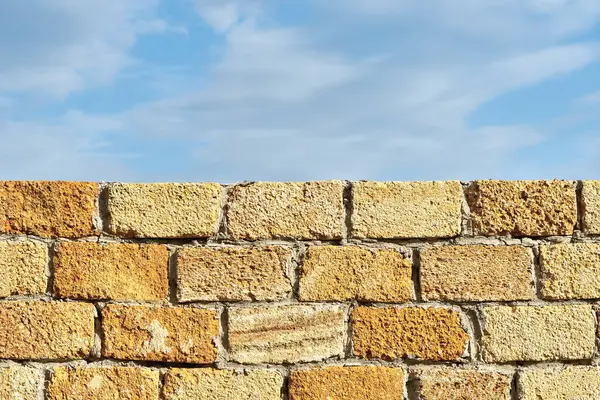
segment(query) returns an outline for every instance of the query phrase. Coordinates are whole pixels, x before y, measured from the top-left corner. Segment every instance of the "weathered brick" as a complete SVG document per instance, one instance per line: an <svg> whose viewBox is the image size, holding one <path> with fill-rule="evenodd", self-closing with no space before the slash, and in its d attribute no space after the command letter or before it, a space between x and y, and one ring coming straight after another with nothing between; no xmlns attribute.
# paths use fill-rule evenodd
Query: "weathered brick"
<svg viewBox="0 0 600 400"><path fill-rule="evenodd" d="M352 189L353 197L352 230L352 236L359 238L425 238L450 237L458 235L461 230L461 210L462 188L460 182L456 181L446 182L355 182Z"/></svg>
<svg viewBox="0 0 600 400"><path fill-rule="evenodd" d="M577 218L577 209L574 183L570 181L476 181L468 191L467 197L470 207L474 234L487 236L496 235L533 236L568 235L573 233Z"/></svg>
<svg viewBox="0 0 600 400"><path fill-rule="evenodd" d="M144 245L132 244L102 244L86 242L66 242L60 244L54 262L54 294L58 297L90 299L133 300L165 300L168 296L168 249L163 245L148 244Z"/></svg>
<svg viewBox="0 0 600 400"><path fill-rule="evenodd" d="M581 400L596 400L600 398L600 369L597 367L585 366L564 366L566 367L532 368L528 368L519 373L518 384L521 394L520 399L525 400L568 400L572 399Z"/></svg>
<svg viewBox="0 0 600 400"><path fill-rule="evenodd" d="M600 244L582 243L564 243L566 244L544 245L540 246L540 260L542 275L542 297L552 299L590 299L600 297Z"/></svg>
<svg viewBox="0 0 600 400"><path fill-rule="evenodd" d="M299 298L304 301L335 300L347 300L356 299L366 301L379 301L383 302L400 301L407 301L413 299L412 264L400 252L388 249L367 249L354 246L310 246L302 265L299 287Z"/></svg>
<svg viewBox="0 0 600 400"><path fill-rule="evenodd" d="M487 362L532 361L582 359L589 359L593 356L595 336L595 319L591 305L555 305L550 306L496 306L484 307L482 311L483 317L483 357Z"/></svg>
<svg viewBox="0 0 600 400"><path fill-rule="evenodd" d="M42 371L26 367L11 366L11 367L0 368L0 399L11 400L39 400L38 393L41 393L41 384L43 380L43 376Z"/></svg>
<svg viewBox="0 0 600 400"><path fill-rule="evenodd" d="M232 190L230 196L228 214L228 230L231 238L253 240L277 238L314 239L341 239L344 221L343 190L343 183L339 181L325 181L323 182L290 182L286 183L260 182L235 186Z"/></svg>
<svg viewBox="0 0 600 400"><path fill-rule="evenodd" d="M263 246L261 247L222 247L182 248L177 255L177 292L179 301L229 301L252 300L273 300L285 298L291 290L291 283L286 274L287 266L291 259L291 249L277 246Z"/></svg>
<svg viewBox="0 0 600 400"><path fill-rule="evenodd" d="M159 400L159 371L148 368L109 366L105 367L57 367L53 370L48 387L48 400L112 400L116 399L139 400Z"/></svg>
<svg viewBox="0 0 600 400"><path fill-rule="evenodd" d="M595 181L584 181L582 189L583 229L587 234L600 234L600 180Z"/></svg>
<svg viewBox="0 0 600 400"><path fill-rule="evenodd" d="M246 308L236 307L228 310L229 322L229 336L230 356L235 361L243 363L278 363L304 361L316 361L343 354L345 339L345 308L337 305L278 305L274 306Z"/></svg>
<svg viewBox="0 0 600 400"><path fill-rule="evenodd" d="M96 201L98 193L98 187L97 183L52 181L0 181L0 233L21 234L28 234L46 237L59 237L71 238L89 236L99 233L92 222L96 213Z"/></svg>
<svg viewBox="0 0 600 400"><path fill-rule="evenodd" d="M139 360L196 363L210 363L215 361L217 352L214 342L219 333L218 313L214 310L189 307L171 307L109 304L102 310L102 326L104 337L102 352L105 357L129 360Z"/></svg>
<svg viewBox="0 0 600 400"><path fill-rule="evenodd" d="M46 292L47 282L47 275L46 270L48 259L48 254L47 246L41 243L29 241L21 242L0 242L0 270L3 276L0 282L0 297L6 297L12 295L41 295Z"/></svg>
<svg viewBox="0 0 600 400"><path fill-rule="evenodd" d="M270 369L238 371L228 370L220 370L208 368L200 369L173 369L168 372L165 378L164 396L165 400L247 400L251 399L270 400L280 400L283 383L283 377L278 371Z"/></svg>
<svg viewBox="0 0 600 400"><path fill-rule="evenodd" d="M127 184L118 183L110 185L108 191L109 231L113 234L125 237L171 238L186 237L207 237L216 235L219 220L221 187L215 183L177 183Z"/></svg>
<svg viewBox="0 0 600 400"><path fill-rule="evenodd" d="M295 370L291 372L289 382L289 400L351 399L356 400L377 400L381 399L396 400L402 400L404 392L404 374L401 368L378 366L332 366Z"/></svg>
<svg viewBox="0 0 600 400"><path fill-rule="evenodd" d="M479 301L498 301L531 299L534 294L532 279L532 253L530 249L518 246L463 245L465 246L448 246L428 248L420 252L421 291L425 300Z"/></svg>
<svg viewBox="0 0 600 400"><path fill-rule="evenodd" d="M457 360L463 355L470 337L461 324L460 314L456 311L451 309L436 307L425 308L421 307L361 307L354 309L352 316L352 336L355 355L369 359L376 358L390 360L401 358L416 358L430 360Z"/></svg>
<svg viewBox="0 0 600 400"><path fill-rule="evenodd" d="M19 359L69 359L86 358L91 352L94 342L94 325L95 309L93 305L85 303L26 301L0 302L0 358Z"/></svg>
<svg viewBox="0 0 600 400"><path fill-rule="evenodd" d="M501 373L489 371L473 369L464 369L449 367L425 367L417 371L419 399L424 400L444 400L448 399L459 400L511 400L511 386L512 376Z"/></svg>

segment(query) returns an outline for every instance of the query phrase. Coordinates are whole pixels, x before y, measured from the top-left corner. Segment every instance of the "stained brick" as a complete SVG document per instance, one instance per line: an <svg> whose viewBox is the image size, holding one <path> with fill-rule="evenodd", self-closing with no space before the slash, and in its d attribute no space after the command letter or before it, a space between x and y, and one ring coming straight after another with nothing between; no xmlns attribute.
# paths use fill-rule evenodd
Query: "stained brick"
<svg viewBox="0 0 600 400"><path fill-rule="evenodd" d="M458 235L461 230L461 210L462 188L460 182L456 181L446 182L355 182L352 189L353 197L352 230L352 236L358 238L427 238L450 237Z"/></svg>
<svg viewBox="0 0 600 400"><path fill-rule="evenodd" d="M396 400L402 400L404 392L404 374L402 368L377 366L332 366L295 370L291 372L289 382L289 400L351 399L356 400L377 400L381 399Z"/></svg>
<svg viewBox="0 0 600 400"><path fill-rule="evenodd" d="M572 234L577 220L577 209L574 183L570 181L476 181L469 190L467 198L469 202L474 233L487 236L496 235L533 236L568 235Z"/></svg>
<svg viewBox="0 0 600 400"><path fill-rule="evenodd" d="M511 386L512 376L497 372L473 369L465 369L449 367L427 367L417 370L419 399L424 400L445 400L449 399L458 400L511 400Z"/></svg>
<svg viewBox="0 0 600 400"><path fill-rule="evenodd" d="M385 249L369 249L352 246L312 246L308 249L302 265L299 288L300 299L305 301L336 300L342 301L356 299L366 301L396 302L407 301L413 299L412 264L404 255L397 251Z"/></svg>
<svg viewBox="0 0 600 400"><path fill-rule="evenodd" d="M597 367L583 366L567 366L563 367L537 368L528 368L519 373L518 385L521 393L520 399L525 400L564 400L568 399L587 400L595 400L600 398L600 371Z"/></svg>
<svg viewBox="0 0 600 400"><path fill-rule="evenodd" d="M469 336L461 324L460 314L456 311L451 309L436 307L425 308L421 307L357 307L352 314L352 335L354 350L354 354L362 358L378 358L388 360L392 360L400 358L416 358L428 360L456 360L462 357L469 339Z"/></svg>
<svg viewBox="0 0 600 400"><path fill-rule="evenodd" d="M3 276L0 282L0 297L6 297L12 295L42 295L46 292L47 282L47 273L46 273L48 258L48 250L46 245L41 243L29 241L13 242L4 242L0 241L0 270Z"/></svg>
<svg viewBox="0 0 600 400"><path fill-rule="evenodd" d="M291 259L291 248L272 246L261 247L185 248L180 250L177 255L177 280L178 300L183 301L226 301L255 300L273 300L285 298L292 289L290 281L286 274L287 266Z"/></svg>
<svg viewBox="0 0 600 400"><path fill-rule="evenodd" d="M95 309L92 304L67 302L17 301L0 303L0 358L54 360L85 358L90 354L94 343L94 325Z"/></svg>
<svg viewBox="0 0 600 400"><path fill-rule="evenodd" d="M168 250L165 245L141 244L101 244L85 242L66 242L60 244L54 260L54 295L60 297L87 299L137 300L165 300L168 296Z"/></svg>
<svg viewBox="0 0 600 400"><path fill-rule="evenodd" d="M246 307L236 307L228 310L229 324L229 336L230 355L232 360L243 363L276 363L306 361L316 361L343 354L345 339L345 308L337 305L277 305L273 306L245 308Z"/></svg>
<svg viewBox="0 0 600 400"><path fill-rule="evenodd" d="M545 245L540 246L540 260L542 275L542 296L551 299L588 299L600 297L600 244L582 243L569 243L565 244Z"/></svg>
<svg viewBox="0 0 600 400"><path fill-rule="evenodd" d="M220 202L221 186L215 183L174 183L128 184L117 183L110 185L108 192L109 231L115 235L128 237L166 238L189 237L206 237L216 235L220 209Z"/></svg>
<svg viewBox="0 0 600 400"><path fill-rule="evenodd" d="M46 237L59 237L71 238L89 236L99 233L94 225L93 220L96 213L96 201L98 193L98 187L97 183L50 181L0 181L0 233L19 234L28 234Z"/></svg>
<svg viewBox="0 0 600 400"><path fill-rule="evenodd" d="M228 231L232 238L252 240L280 238L311 239L341 239L344 221L343 186L342 181L325 181L323 182L276 183L268 182L259 182L235 186L232 190L230 196L228 214Z"/></svg>
<svg viewBox="0 0 600 400"><path fill-rule="evenodd" d="M157 361L192 363L210 363L216 360L217 351L215 345L215 340L219 333L218 313L214 310L189 307L171 307L109 304L102 310L102 326L104 337L102 350L103 356L117 359Z"/></svg>
<svg viewBox="0 0 600 400"><path fill-rule="evenodd" d="M484 307L482 312L483 316L483 358L489 362L528 361L591 359L594 349L596 323L591 305L555 305L550 306L494 306Z"/></svg>
<svg viewBox="0 0 600 400"><path fill-rule="evenodd" d="M43 376L42 371L26 367L13 366L9 367L0 368L0 399L13 400L39 400L38 394L41 392L41 384L43 380Z"/></svg>
<svg viewBox="0 0 600 400"><path fill-rule="evenodd" d="M530 249L518 246L464 245L466 246L448 246L427 248L420 253L421 290L423 298L427 300L479 301L493 301L524 300L531 299L534 295L532 280L532 253Z"/></svg>
<svg viewBox="0 0 600 400"><path fill-rule="evenodd" d="M165 400L245 400L253 399L268 400L280 400L283 383L283 377L278 371L270 369L238 371L228 370L220 370L208 368L200 369L172 369L166 374L164 392Z"/></svg>
<svg viewBox="0 0 600 400"><path fill-rule="evenodd" d="M147 368L110 366L112 367L57 367L53 370L48 387L48 400L110 400L117 399L140 400L159 400L159 371Z"/></svg>

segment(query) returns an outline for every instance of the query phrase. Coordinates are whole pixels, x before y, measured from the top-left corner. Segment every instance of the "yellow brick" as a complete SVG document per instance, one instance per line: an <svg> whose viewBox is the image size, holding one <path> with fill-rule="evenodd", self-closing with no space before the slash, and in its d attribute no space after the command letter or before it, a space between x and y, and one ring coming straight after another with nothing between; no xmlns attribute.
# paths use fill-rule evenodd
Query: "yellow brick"
<svg viewBox="0 0 600 400"><path fill-rule="evenodd" d="M548 368L527 368L519 374L518 384L521 394L520 399L525 400L596 400L600 398L600 371L597 367L583 366L564 366L566 367Z"/></svg>
<svg viewBox="0 0 600 400"><path fill-rule="evenodd" d="M402 358L416 358L428 360L456 360L462 357L469 339L469 335L462 326L459 313L451 309L435 307L426 308L418 307L368 307L358 306L352 313L352 333L354 352L358 357L371 359L376 358L391 360Z"/></svg>
<svg viewBox="0 0 600 400"><path fill-rule="evenodd" d="M540 246L540 261L542 273L542 297L552 299L590 299L600 297L600 244L580 243L544 245Z"/></svg>
<svg viewBox="0 0 600 400"><path fill-rule="evenodd" d="M48 400L112 400L116 399L139 400L159 400L159 371L147 368L129 367L55 367L52 373L48 389Z"/></svg>
<svg viewBox="0 0 600 400"><path fill-rule="evenodd" d="M291 260L291 249L277 246L265 246L261 247L185 248L180 250L177 255L177 266L178 300L183 301L212 301L275 300L285 298L292 289L290 281L286 274L287 265Z"/></svg>
<svg viewBox="0 0 600 400"><path fill-rule="evenodd" d="M353 197L352 236L359 238L426 238L451 237L459 234L461 230L461 210L462 188L460 182L456 181L446 182L353 182Z"/></svg>
<svg viewBox="0 0 600 400"><path fill-rule="evenodd" d="M230 356L232 360L242 363L279 363L305 361L316 361L343 354L346 336L345 317L346 308L335 305L278 305L247 308L235 307L228 310L229 324L229 336Z"/></svg>
<svg viewBox="0 0 600 400"><path fill-rule="evenodd" d="M584 181L582 191L583 215L583 228L586 234L600 234L600 180L595 181Z"/></svg>
<svg viewBox="0 0 600 400"><path fill-rule="evenodd" d="M490 236L495 235L534 236L572 235L577 219L577 209L574 183L570 181L478 181L474 183L467 196L469 201L474 233L480 235Z"/></svg>
<svg viewBox="0 0 600 400"><path fill-rule="evenodd" d="M0 181L0 233L19 234L28 234L46 237L62 237L71 238L89 236L99 233L92 222L96 213L96 201L98 193L98 187L97 183L50 181Z"/></svg>
<svg viewBox="0 0 600 400"><path fill-rule="evenodd" d="M94 342L94 325L95 309L93 305L88 303L27 301L0 302L0 358L54 360L85 358L91 353Z"/></svg>
<svg viewBox="0 0 600 400"><path fill-rule="evenodd" d="M231 191L228 214L228 228L230 236L235 239L255 240L277 238L314 239L341 239L344 221L343 190L343 183L339 181L284 183L259 182L235 186Z"/></svg>
<svg viewBox="0 0 600 400"><path fill-rule="evenodd" d="M6 297L12 295L42 295L46 292L47 282L47 275L46 271L48 260L48 254L47 246L41 243L29 241L17 242L4 242L0 241L0 270L3 276L0 282L0 297Z"/></svg>
<svg viewBox="0 0 600 400"><path fill-rule="evenodd" d="M300 299L304 301L335 300L342 301L356 299L364 301L398 302L411 300L413 296L412 267L411 262L398 251L383 249L367 249L354 246L310 246L302 265L299 288Z"/></svg>
<svg viewBox="0 0 600 400"><path fill-rule="evenodd" d="M108 192L109 231L117 236L132 237L165 238L190 237L207 237L216 235L219 217L221 188L217 183L177 183L127 184L118 183L110 186Z"/></svg>
<svg viewBox="0 0 600 400"><path fill-rule="evenodd" d="M213 310L188 307L171 307L109 304L102 310L102 326L104 337L102 352L105 357L128 360L138 360L195 363L210 363L215 361L217 353L215 345L215 340L219 333L219 325L217 312Z"/></svg>
<svg viewBox="0 0 600 400"><path fill-rule="evenodd" d="M478 370L474 369L462 369L450 367L425 367L417 372L419 384L419 399L424 400L445 400L449 399L458 400L511 400L511 386L512 376L496 372Z"/></svg>
<svg viewBox="0 0 600 400"><path fill-rule="evenodd" d="M11 366L11 367L0 368L0 399L11 400L39 400L38 393L41 393L43 377L42 371L26 367Z"/></svg>
<svg viewBox="0 0 600 400"><path fill-rule="evenodd" d="M483 358L488 362L530 361L591 359L593 355L596 330L595 317L591 305L558 305L556 306L492 306L483 308Z"/></svg>
<svg viewBox="0 0 600 400"><path fill-rule="evenodd" d="M86 242L66 242L59 245L57 254L54 260L54 294L58 297L86 299L138 300L166 300L168 296L168 250L165 245L111 244L101 244Z"/></svg>
<svg viewBox="0 0 600 400"><path fill-rule="evenodd" d="M423 298L427 300L479 301L493 301L524 300L531 299L534 293L532 281L532 253L530 249L518 246L464 245L466 246L448 246L427 248L420 253L421 288Z"/></svg>
<svg viewBox="0 0 600 400"><path fill-rule="evenodd" d="M200 369L170 369L165 378L164 396L166 400L246 400L250 399L271 400L280 400L283 383L283 377L277 370L251 370L243 371L221 370L206 368Z"/></svg>
<svg viewBox="0 0 600 400"><path fill-rule="evenodd" d="M349 399L356 400L378 400L382 399L393 400L402 400L404 392L404 374L401 368L377 366L332 366L295 370L291 372L289 383L289 400Z"/></svg>

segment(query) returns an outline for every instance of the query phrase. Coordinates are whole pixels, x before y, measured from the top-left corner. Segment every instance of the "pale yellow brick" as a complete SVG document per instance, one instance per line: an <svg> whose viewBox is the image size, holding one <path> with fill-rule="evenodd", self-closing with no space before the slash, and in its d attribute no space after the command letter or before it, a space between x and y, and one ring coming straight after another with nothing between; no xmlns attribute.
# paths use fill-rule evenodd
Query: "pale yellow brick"
<svg viewBox="0 0 600 400"><path fill-rule="evenodd" d="M344 220L343 185L342 181L325 181L323 182L260 182L238 185L233 188L230 195L228 213L228 230L231 237L235 239L253 240L279 238L312 239L342 239Z"/></svg>
<svg viewBox="0 0 600 400"><path fill-rule="evenodd" d="M201 369L172 369L166 374L164 392L165 400L247 400L255 399L264 400L280 400L283 383L283 376L277 371L272 369L250 370L243 371L223 370L208 368Z"/></svg>
<svg viewBox="0 0 600 400"><path fill-rule="evenodd" d="M162 183L132 184L116 183L109 186L108 193L109 231L117 236L132 237L165 238L192 237L207 237L217 235L220 206L221 186L215 183Z"/></svg>
<svg viewBox="0 0 600 400"><path fill-rule="evenodd" d="M511 386L512 376L502 373L497 372L473 369L467 369L452 367L425 367L416 371L418 378L418 391L420 400L511 400Z"/></svg>
<svg viewBox="0 0 600 400"><path fill-rule="evenodd" d="M521 395L520 399L525 400L596 400L600 398L600 370L598 367L584 366L563 366L565 367L533 368L528 368L519 373L518 384Z"/></svg>
<svg viewBox="0 0 600 400"><path fill-rule="evenodd" d="M41 370L26 367L14 366L8 367L0 368L0 399L7 400L36 400L40 399L39 395L42 389L43 374Z"/></svg>
<svg viewBox="0 0 600 400"><path fill-rule="evenodd" d="M46 244L30 241L14 242L0 241L0 270L3 276L0 280L0 297L6 297L12 295L43 295L46 291L48 277L47 276L48 250Z"/></svg>
<svg viewBox="0 0 600 400"><path fill-rule="evenodd" d="M446 182L355 182L352 187L353 199L352 228L352 236L359 238L427 238L450 237L458 235L461 230L461 210L462 188L460 182L456 181Z"/></svg>
<svg viewBox="0 0 600 400"><path fill-rule="evenodd" d="M355 299L365 301L396 302L407 301L413 299L412 264L400 251L388 249L370 249L353 246L310 246L307 251L302 265L300 277L299 292L300 299L304 301L337 300L341 301Z"/></svg>
<svg viewBox="0 0 600 400"><path fill-rule="evenodd" d="M583 218L583 228L586 234L600 234L600 180L595 181L583 181L582 194Z"/></svg>
<svg viewBox="0 0 600 400"><path fill-rule="evenodd" d="M593 355L596 332L595 316L590 305L552 305L550 306L492 306L484 307L482 311L483 319L483 334L482 343L484 360L489 362L565 360L591 359Z"/></svg>
<svg viewBox="0 0 600 400"><path fill-rule="evenodd" d="M427 248L420 253L421 288L423 299L428 300L479 301L500 301L532 299L534 294L532 278L532 253L530 249L518 246L463 245L465 246L448 246Z"/></svg>

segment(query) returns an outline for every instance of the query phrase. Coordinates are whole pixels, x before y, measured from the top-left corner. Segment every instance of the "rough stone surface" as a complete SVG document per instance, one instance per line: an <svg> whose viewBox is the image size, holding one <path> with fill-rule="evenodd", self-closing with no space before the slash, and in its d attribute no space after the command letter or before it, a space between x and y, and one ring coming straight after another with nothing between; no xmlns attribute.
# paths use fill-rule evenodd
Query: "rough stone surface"
<svg viewBox="0 0 600 400"><path fill-rule="evenodd" d="M287 266L291 259L291 248L287 248L275 246L260 246L262 247L182 248L177 255L177 292L179 301L214 301L273 300L285 298L292 289L290 281L286 274Z"/></svg>
<svg viewBox="0 0 600 400"><path fill-rule="evenodd" d="M117 236L130 237L165 238L190 237L207 237L217 235L220 206L221 186L215 183L178 183L128 184L117 183L111 185L108 190L109 231Z"/></svg>
<svg viewBox="0 0 600 400"><path fill-rule="evenodd" d="M40 391L41 387L40 385L43 379L42 371L31 368L14 366L9 367L0 368L0 399L7 400L39 400L38 391Z"/></svg>
<svg viewBox="0 0 600 400"><path fill-rule="evenodd" d="M482 352L484 360L488 362L564 360L577 359L591 359L594 351L595 333L595 317L591 305L555 305L550 306L492 306L483 308L483 325Z"/></svg>
<svg viewBox="0 0 600 400"><path fill-rule="evenodd" d="M519 373L518 384L521 394L520 400L596 400L600 398L600 370L598 367L582 366L566 366L568 367L548 368L528 368Z"/></svg>
<svg viewBox="0 0 600 400"><path fill-rule="evenodd" d="M583 229L586 234L600 234L600 180L596 181L584 181L582 189L583 219Z"/></svg>
<svg viewBox="0 0 600 400"><path fill-rule="evenodd" d="M511 400L511 386L512 376L496 372L472 369L464 369L449 367L426 367L417 371L418 381L419 400L445 400L449 399L458 400Z"/></svg>
<svg viewBox="0 0 600 400"><path fill-rule="evenodd" d="M93 224L93 220L96 213L96 201L98 194L98 187L97 183L79 182L45 181L0 181L0 233L19 234L28 234L46 237L55 237L74 238L95 235L98 231Z"/></svg>
<svg viewBox="0 0 600 400"><path fill-rule="evenodd" d="M300 299L304 301L335 300L343 301L355 299L365 301L396 302L407 301L413 298L412 263L398 251L385 249L369 249L352 246L312 246L308 249L302 265L300 277L299 292Z"/></svg>
<svg viewBox="0 0 600 400"><path fill-rule="evenodd" d="M344 323L346 308L335 305L278 305L274 306L246 308L236 307L228 310L229 322L229 339L230 355L232 360L243 363L277 363L307 361L316 361L343 354L346 335L346 328Z"/></svg>
<svg viewBox="0 0 600 400"><path fill-rule="evenodd" d="M400 358L417 358L427 360L457 360L463 355L470 337L461 325L460 314L455 310L438 307L387 307L383 308L359 306L352 312L352 336L355 355L367 359L377 358L387 360L392 360Z"/></svg>
<svg viewBox="0 0 600 400"><path fill-rule="evenodd" d="M316 400L327 399L378 400L382 399L393 400L403 400L404 374L401 368L377 366L332 366L295 370L291 372L289 382L289 400Z"/></svg>
<svg viewBox="0 0 600 400"><path fill-rule="evenodd" d="M53 369L48 388L48 400L113 400L117 399L136 400L159 400L159 371L147 368L110 366L112 367L57 367Z"/></svg>
<svg viewBox="0 0 600 400"><path fill-rule="evenodd" d="M13 301L0 303L0 358L21 359L57 360L83 358L87 357L91 352L94 342L94 323L95 309L92 304L67 302Z"/></svg>
<svg viewBox="0 0 600 400"><path fill-rule="evenodd" d="M286 183L260 182L235 186L231 192L229 201L228 218L228 231L230 236L235 239L255 240L277 238L314 239L341 239L343 234L344 215L343 194L343 183L339 181L324 181L320 182L290 182Z"/></svg>
<svg viewBox="0 0 600 400"><path fill-rule="evenodd" d="M146 244L142 245L134 244L101 244L86 242L66 242L60 244L54 260L54 295L58 297L89 299L133 300L145 301L160 300L166 300L168 296L168 248L163 245Z"/></svg>
<svg viewBox="0 0 600 400"><path fill-rule="evenodd" d="M530 249L518 246L464 245L466 246L448 246L427 248L420 253L421 290L424 300L485 301L527 300L533 298L534 292L532 277L532 253Z"/></svg>
<svg viewBox="0 0 600 400"><path fill-rule="evenodd" d="M577 218L577 212L575 186L572 181L476 181L468 191L468 200L470 207L473 229L476 235L548 236L555 235L569 235L573 233Z"/></svg>
<svg viewBox="0 0 600 400"><path fill-rule="evenodd" d="M283 383L283 377L278 371L270 369L240 371L226 370L220 370L209 368L201 369L173 369L168 372L165 378L164 396L165 400L256 400L280 400Z"/></svg>
<svg viewBox="0 0 600 400"><path fill-rule="evenodd" d="M219 325L217 312L213 310L190 307L170 307L108 304L102 311L102 327L104 336L102 352L105 357L120 359L192 363L210 363L216 360L217 351L215 345L215 340L219 333Z"/></svg>
<svg viewBox="0 0 600 400"><path fill-rule="evenodd" d="M425 238L452 237L458 235L461 230L461 210L462 188L459 181L448 181L446 182L355 182L352 189L353 195L352 236L358 238Z"/></svg>
<svg viewBox="0 0 600 400"><path fill-rule="evenodd" d="M600 297L600 244L580 243L570 243L568 244L544 245L540 246L540 260L542 275L542 297L550 299L591 299Z"/></svg>
<svg viewBox="0 0 600 400"><path fill-rule="evenodd" d="M46 291L48 277L47 276L46 269L48 261L48 250L46 245L41 243L29 241L17 242L0 241L0 271L2 271L2 279L0 279L0 297L6 297L12 295L43 295Z"/></svg>

